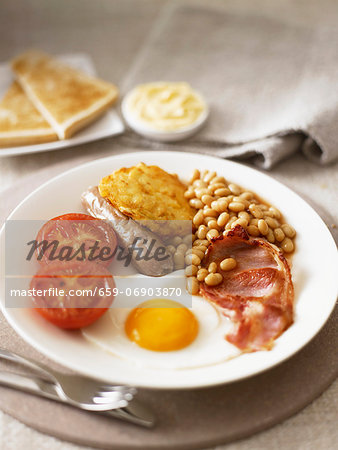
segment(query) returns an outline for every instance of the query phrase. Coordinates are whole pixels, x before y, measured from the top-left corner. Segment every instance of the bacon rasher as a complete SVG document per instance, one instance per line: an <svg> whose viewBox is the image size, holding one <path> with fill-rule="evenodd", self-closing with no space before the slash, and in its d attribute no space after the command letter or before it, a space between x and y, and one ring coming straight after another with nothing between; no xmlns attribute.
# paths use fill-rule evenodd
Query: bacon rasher
<svg viewBox="0 0 338 450"><path fill-rule="evenodd" d="M215 239L209 247L203 261L203 266L208 267L211 262L216 262L218 267L223 259L231 257L238 261L235 269L225 272L218 268L223 277L222 283L216 286L209 286L204 283L201 284L201 293L208 300L220 307L225 316L229 317L235 324L232 332L226 336L227 340L244 351L254 351L271 348L274 340L284 332L293 322L293 308L294 292L289 265L280 250L263 239L256 239L250 238L242 226L238 225L226 235Z"/></svg>

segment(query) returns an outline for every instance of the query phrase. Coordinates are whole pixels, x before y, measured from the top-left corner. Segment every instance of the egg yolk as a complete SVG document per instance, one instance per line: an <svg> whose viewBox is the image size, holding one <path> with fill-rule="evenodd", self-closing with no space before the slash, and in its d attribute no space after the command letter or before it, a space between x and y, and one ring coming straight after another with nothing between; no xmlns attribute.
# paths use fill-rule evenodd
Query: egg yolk
<svg viewBox="0 0 338 450"><path fill-rule="evenodd" d="M149 350L161 352L179 350L187 346L193 342L197 335L198 331L198 322L196 318L190 310L179 303L171 300L163 299L157 300L148 300L132 310L128 316L125 325L125 330L127 335L130 340L136 343L141 347Z"/></svg>

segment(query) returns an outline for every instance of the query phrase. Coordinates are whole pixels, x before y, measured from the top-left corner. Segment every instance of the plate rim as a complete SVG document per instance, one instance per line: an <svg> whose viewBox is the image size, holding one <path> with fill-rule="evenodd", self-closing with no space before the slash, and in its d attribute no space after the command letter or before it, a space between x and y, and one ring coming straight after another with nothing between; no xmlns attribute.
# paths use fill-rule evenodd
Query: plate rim
<svg viewBox="0 0 338 450"><path fill-rule="evenodd" d="M10 219L24 203L38 192L42 190L51 183L67 175L90 166L94 163L100 164L107 160L135 158L141 161L143 156L147 158L156 159L156 155L167 156L180 156L185 155L196 156L202 159L211 160L221 160L227 164L234 167L239 166L274 183L279 187L285 189L312 210L326 230L326 233L331 245L336 246L335 241L328 227L320 216L309 203L304 200L298 193L274 178L253 168L240 163L217 157L196 153L173 151L142 151L138 152L120 153L102 158L97 158L67 170L53 177L40 185L24 198L12 211L7 218L6 221ZM323 321L311 336L299 346L295 346L289 353L266 367L264 366L247 374L227 380L213 380L207 383L203 382L188 383L179 385L157 384L150 383L146 384L143 383L137 386L144 388L159 389L190 389L203 388L235 382L257 375L278 365L290 358L297 353L313 339L325 325L331 314L335 305L335 301L333 301ZM33 346L44 355L56 362L66 367L89 376L94 376L90 371L78 367L67 362L60 356L51 355L50 351L38 342L33 339L24 331L19 327L15 320L10 314L3 303L3 299L0 297L0 307L6 319L12 327L28 344ZM5 224L0 229L0 238L4 232ZM338 268L338 254L335 261ZM123 165L128 162L122 162Z"/></svg>
<svg viewBox="0 0 338 450"><path fill-rule="evenodd" d="M116 107L111 107L97 121L101 120L104 116L108 116L111 121L117 119L120 121L118 130L107 129L108 127L100 132L95 132L88 136L72 136L71 138L63 140L59 140L37 144L8 147L0 147L0 158L11 157L44 152L54 151L78 147L85 144L105 139L123 134L126 128L117 112ZM86 127L90 128L91 124ZM115 125L117 125L116 121Z"/></svg>

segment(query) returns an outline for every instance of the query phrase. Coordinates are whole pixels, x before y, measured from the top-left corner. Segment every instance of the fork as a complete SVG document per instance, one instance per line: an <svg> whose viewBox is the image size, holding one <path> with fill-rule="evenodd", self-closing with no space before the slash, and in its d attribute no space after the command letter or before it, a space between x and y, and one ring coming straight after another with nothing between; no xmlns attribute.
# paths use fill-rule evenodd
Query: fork
<svg viewBox="0 0 338 450"><path fill-rule="evenodd" d="M65 374L50 368L41 363L38 363L30 359L22 357L22 356L4 349L0 349L0 358L12 361L21 365L39 372L44 379L53 382L60 398L66 400L70 403L85 410L98 411L103 411L125 407L136 393L136 388L128 386L113 386L84 376Z"/></svg>

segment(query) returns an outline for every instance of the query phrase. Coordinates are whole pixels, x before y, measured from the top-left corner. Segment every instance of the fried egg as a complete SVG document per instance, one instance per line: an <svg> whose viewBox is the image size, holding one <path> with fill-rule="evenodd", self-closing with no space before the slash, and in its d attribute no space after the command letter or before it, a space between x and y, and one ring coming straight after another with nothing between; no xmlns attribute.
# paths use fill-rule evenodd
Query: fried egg
<svg viewBox="0 0 338 450"><path fill-rule="evenodd" d="M121 298L116 302L116 306L112 308L98 321L82 330L83 336L89 341L107 352L141 367L176 370L190 368L208 366L223 362L240 354L240 350L225 340L225 336L230 330L233 325L229 319L223 316L217 307L200 297L191 296L182 289L182 295L176 300L172 298L153 298L142 301L134 298L135 305L128 307L119 307L124 302ZM162 283L166 284L164 278L171 279L163 276ZM180 283L178 278L175 283Z"/></svg>

